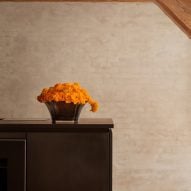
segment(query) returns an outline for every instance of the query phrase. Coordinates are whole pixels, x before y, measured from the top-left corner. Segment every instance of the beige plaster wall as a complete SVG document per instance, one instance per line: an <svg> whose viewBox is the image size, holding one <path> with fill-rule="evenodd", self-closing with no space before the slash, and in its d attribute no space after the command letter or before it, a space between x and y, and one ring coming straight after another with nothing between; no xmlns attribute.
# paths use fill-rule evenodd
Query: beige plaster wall
<svg viewBox="0 0 191 191"><path fill-rule="evenodd" d="M100 102L100 111L95 114L90 113L88 105L83 111L81 117L112 117L115 123L114 136L113 165L113 191L191 191L191 64L191 42L161 11L157 6L151 3L0 3L0 94L1 100L0 117L49 117L48 111L44 105L39 103L35 99L43 87L47 87L57 82L78 81L91 92L92 96Z"/></svg>

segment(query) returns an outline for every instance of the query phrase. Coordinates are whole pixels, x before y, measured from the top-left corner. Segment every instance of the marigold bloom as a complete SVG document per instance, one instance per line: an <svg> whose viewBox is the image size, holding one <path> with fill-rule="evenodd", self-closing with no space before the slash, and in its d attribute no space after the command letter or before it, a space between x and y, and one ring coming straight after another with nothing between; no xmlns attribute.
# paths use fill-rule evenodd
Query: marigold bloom
<svg viewBox="0 0 191 191"><path fill-rule="evenodd" d="M37 100L40 102L49 102L54 101L56 102L61 101L65 101L66 103L83 104L89 103L91 106L91 111L96 112L98 109L98 103L94 100L93 100L89 94L85 89L81 87L79 83L57 83L59 84L55 84L53 87L45 88L44 88L39 96L37 96Z"/></svg>

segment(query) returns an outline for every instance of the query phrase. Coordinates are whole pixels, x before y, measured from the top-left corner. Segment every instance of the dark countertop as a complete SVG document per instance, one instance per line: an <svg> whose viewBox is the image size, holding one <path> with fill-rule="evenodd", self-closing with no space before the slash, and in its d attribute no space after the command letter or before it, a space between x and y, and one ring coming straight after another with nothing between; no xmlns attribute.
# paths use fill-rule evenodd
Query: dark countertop
<svg viewBox="0 0 191 191"><path fill-rule="evenodd" d="M65 131L67 128L70 132L72 130L76 131L84 129L96 130L100 129L109 129L114 127L112 119L108 118L81 118L78 123L70 122L58 122L53 126L50 119L6 119L0 120L0 132L14 132L24 132L43 131Z"/></svg>

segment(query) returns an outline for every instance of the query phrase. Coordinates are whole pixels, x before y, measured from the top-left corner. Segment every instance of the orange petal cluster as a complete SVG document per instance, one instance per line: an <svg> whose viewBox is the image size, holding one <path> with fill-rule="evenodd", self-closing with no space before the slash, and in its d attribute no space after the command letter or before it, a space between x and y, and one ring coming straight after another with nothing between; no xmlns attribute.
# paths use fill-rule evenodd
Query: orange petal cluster
<svg viewBox="0 0 191 191"><path fill-rule="evenodd" d="M37 100L40 102L49 102L54 101L56 102L61 101L65 101L66 103L83 104L89 103L91 106L91 110L92 112L96 112L98 109L98 103L94 100L93 100L89 94L85 89L81 87L79 83L58 83L53 86L54 87L44 88L39 96L37 96Z"/></svg>

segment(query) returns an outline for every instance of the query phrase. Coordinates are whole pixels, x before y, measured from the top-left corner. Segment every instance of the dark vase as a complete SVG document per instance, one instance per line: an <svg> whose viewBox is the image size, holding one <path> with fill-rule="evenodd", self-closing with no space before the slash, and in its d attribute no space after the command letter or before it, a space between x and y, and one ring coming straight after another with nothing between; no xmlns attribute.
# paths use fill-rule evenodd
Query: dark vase
<svg viewBox="0 0 191 191"><path fill-rule="evenodd" d="M46 105L49 111L51 116L52 122L54 125L56 122L57 121L71 121L78 122L78 121L80 114L81 111L84 105L85 104L81 104L67 103L63 101L56 102L52 101L53 102L45 102Z"/></svg>

